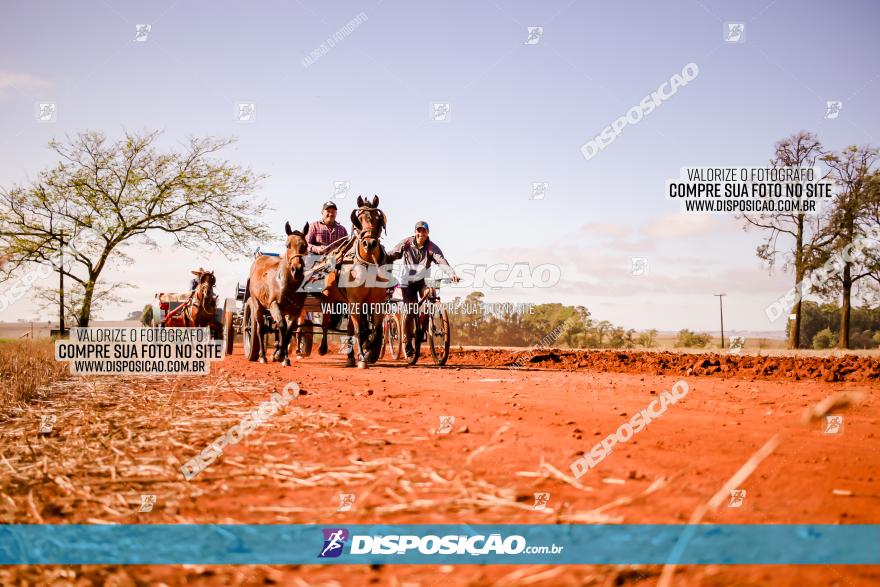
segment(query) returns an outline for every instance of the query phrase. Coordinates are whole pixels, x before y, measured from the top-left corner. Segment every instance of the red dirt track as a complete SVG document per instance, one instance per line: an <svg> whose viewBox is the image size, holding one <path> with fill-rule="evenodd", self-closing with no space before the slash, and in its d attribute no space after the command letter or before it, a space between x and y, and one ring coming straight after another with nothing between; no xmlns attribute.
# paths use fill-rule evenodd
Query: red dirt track
<svg viewBox="0 0 880 587"><path fill-rule="evenodd" d="M174 489L150 486L159 497L154 512L115 518L105 512L76 510L66 515L44 506L42 516L47 523L73 523L95 518L128 523L596 523L684 523L775 433L782 442L740 486L748 492L742 508L722 506L703 520L714 523L880 524L880 362L875 358L736 357L666 353L544 351L523 369L507 368L520 354L497 350L456 351L445 368L434 367L427 356L414 368L385 358L367 370L345 369L342 354L295 360L292 366L250 364L237 354L211 366L217 393L186 396L187 378L155 382L157 398L175 385L177 414L209 400L217 416L199 427L199 439L175 427L172 419L143 434L162 439L164 472ZM656 585L660 567L384 566L372 567L156 567L76 568L77 577L102 585L104 580L176 584L484 585ZM705 566L679 568L673 585L880 585L880 569L875 567ZM180 482L179 466L239 420L242 414L293 380L306 391L190 482ZM580 488L554 472L571 475L568 465L682 378L689 384L687 396L580 479ZM861 392L862 400L832 412L845 418L842 434L823 434L821 423L802 424L802 413L830 395L842 391ZM0 581L46 580L49 570L15 568L0 572ZM54 499L53 486L33 486L37 510ZM337 513L339 492L357 495L353 510ZM456 416L451 434L436 434L440 416ZM550 492L547 510L532 510L534 492ZM4 515L4 521L26 522L28 506ZM145 490L134 482L128 487L115 487L126 499ZM266 392L236 392L237 381L249 381ZM12 494L13 502L25 504L23 495Z"/></svg>

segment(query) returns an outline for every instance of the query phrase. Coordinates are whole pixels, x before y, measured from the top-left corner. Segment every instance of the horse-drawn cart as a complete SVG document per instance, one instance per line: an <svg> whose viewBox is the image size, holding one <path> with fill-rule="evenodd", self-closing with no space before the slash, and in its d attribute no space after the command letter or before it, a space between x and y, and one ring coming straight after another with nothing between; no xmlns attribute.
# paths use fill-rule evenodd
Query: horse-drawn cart
<svg viewBox="0 0 880 587"><path fill-rule="evenodd" d="M186 308L192 297L192 293L172 293L160 292L155 295L155 300L151 307L142 316L142 322L143 326L163 328L167 326L177 326L174 322ZM214 323L209 325L212 338L219 339L223 334L223 311L217 308Z"/></svg>
<svg viewBox="0 0 880 587"><path fill-rule="evenodd" d="M252 361L258 360L260 353L260 345L268 343L268 336L273 336L273 344L277 344L275 328L271 317L268 313L264 313L262 321L258 322L256 313L248 295L248 287L239 283L236 287L235 297L226 299L223 311L223 320L226 344L225 350L226 354L232 354L234 349L234 341L237 334L242 336L245 357ZM255 345L255 337L258 337Z"/></svg>
<svg viewBox="0 0 880 587"><path fill-rule="evenodd" d="M226 354L232 354L234 338L238 334L242 336L245 357L252 361L258 360L260 353L260 345L268 343L271 335L273 345L277 345L276 333L272 317L268 312L264 312L262 321L258 321L255 309L250 302L249 283L237 284L234 297L226 299L223 310L223 322L226 344ZM318 291L310 291L306 296L302 314L304 321L297 325L295 336L291 341L289 353L302 357L309 357L313 350L316 329L320 329L324 316L324 304L329 301ZM328 329L328 334L347 335L347 316L342 316L337 327ZM263 255L277 257L279 253L263 252L258 248L254 256Z"/></svg>
<svg viewBox="0 0 880 587"><path fill-rule="evenodd" d="M243 318L243 302L246 289L240 284L236 284L236 292L234 297L230 298L226 298L222 309L225 347L225 353L230 356L233 352L235 336L242 334Z"/></svg>

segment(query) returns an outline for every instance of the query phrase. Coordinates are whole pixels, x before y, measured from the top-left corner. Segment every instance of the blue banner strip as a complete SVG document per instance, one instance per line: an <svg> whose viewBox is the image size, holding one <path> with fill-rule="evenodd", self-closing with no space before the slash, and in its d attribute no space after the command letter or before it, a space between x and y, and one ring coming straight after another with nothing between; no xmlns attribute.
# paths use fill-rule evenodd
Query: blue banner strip
<svg viewBox="0 0 880 587"><path fill-rule="evenodd" d="M346 525L159 525L0 525L0 564L91 564L399 564L665 564L845 564L880 565L880 525Z"/></svg>

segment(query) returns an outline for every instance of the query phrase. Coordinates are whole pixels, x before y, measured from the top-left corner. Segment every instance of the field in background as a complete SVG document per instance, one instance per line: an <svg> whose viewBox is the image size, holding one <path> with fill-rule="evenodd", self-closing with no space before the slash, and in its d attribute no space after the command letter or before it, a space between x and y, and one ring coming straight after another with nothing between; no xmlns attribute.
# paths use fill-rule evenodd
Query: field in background
<svg viewBox="0 0 880 587"><path fill-rule="evenodd" d="M58 330L58 322L54 321L50 322L0 322L0 339L14 340L39 339L49 339L51 330ZM139 322L135 321L93 321L89 326L96 327L135 327L139 326ZM74 324L70 323L65 323L68 330Z"/></svg>
<svg viewBox="0 0 880 587"><path fill-rule="evenodd" d="M656 344L650 348L665 350L679 350L687 352L694 351L698 352L703 351L716 351L722 348L720 336L714 335L709 343L704 348L700 349L696 348L692 349L676 347L677 335L672 333L659 333L656 338ZM781 335L779 338L765 337L751 337L746 334L744 350L751 352L762 350L778 350L786 348L786 340ZM725 345L729 346L729 336L726 332L725 337Z"/></svg>
<svg viewBox="0 0 880 587"><path fill-rule="evenodd" d="M63 377L68 364L55 362L53 345L50 340L30 341L18 341L0 340L0 391L0 418L6 417L14 407L19 407L33 398L35 393L40 387Z"/></svg>

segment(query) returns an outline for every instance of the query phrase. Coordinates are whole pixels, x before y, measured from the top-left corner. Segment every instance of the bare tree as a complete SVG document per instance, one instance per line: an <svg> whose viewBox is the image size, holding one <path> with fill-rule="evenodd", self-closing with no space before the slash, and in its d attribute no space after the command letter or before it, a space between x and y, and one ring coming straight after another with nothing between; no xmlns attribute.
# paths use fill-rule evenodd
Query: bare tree
<svg viewBox="0 0 880 587"><path fill-rule="evenodd" d="M780 213L769 216L744 214L744 219L752 225L768 232L763 243L757 247L756 253L758 257L767 263L771 270L776 265L777 257L781 255L783 259L783 272L793 268L794 272L795 289L800 292L797 286L806 276L810 266L810 260L816 256L816 252L825 249L832 239L822 234L820 216L794 212L792 213ZM822 147L816 135L805 130L777 142L771 164L778 167L813 167L822 154ZM789 325L788 347L793 349L800 348L801 317L802 307L799 292L792 310L795 319ZM779 241L780 235L793 238L792 248L783 251Z"/></svg>
<svg viewBox="0 0 880 587"><path fill-rule="evenodd" d="M212 246L227 256L249 252L252 241L270 237L260 218L266 206L251 197L262 177L247 169L215 157L234 140L219 138L191 138L178 150L160 150L157 145L160 132L127 133L119 140L108 140L102 132L88 131L48 145L61 158L57 165L40 173L36 179L26 184L0 189L0 245L4 245L6 258L0 281L6 281L32 263L50 264L75 284L77 305L75 312L78 326L87 326L94 306L102 289L97 285L102 272L113 259L126 261L125 249L136 241L155 248L156 244L150 236L161 232L171 236L176 244L187 249L204 249ZM65 265L59 263L57 254L65 241L76 245L65 249Z"/></svg>
<svg viewBox="0 0 880 587"><path fill-rule="evenodd" d="M880 170L874 172L869 180L866 184L866 196L868 215L871 225L876 228L880 228ZM874 305L880 304L880 267L876 267L869 276L873 283L873 288L868 292L870 296L870 302Z"/></svg>

